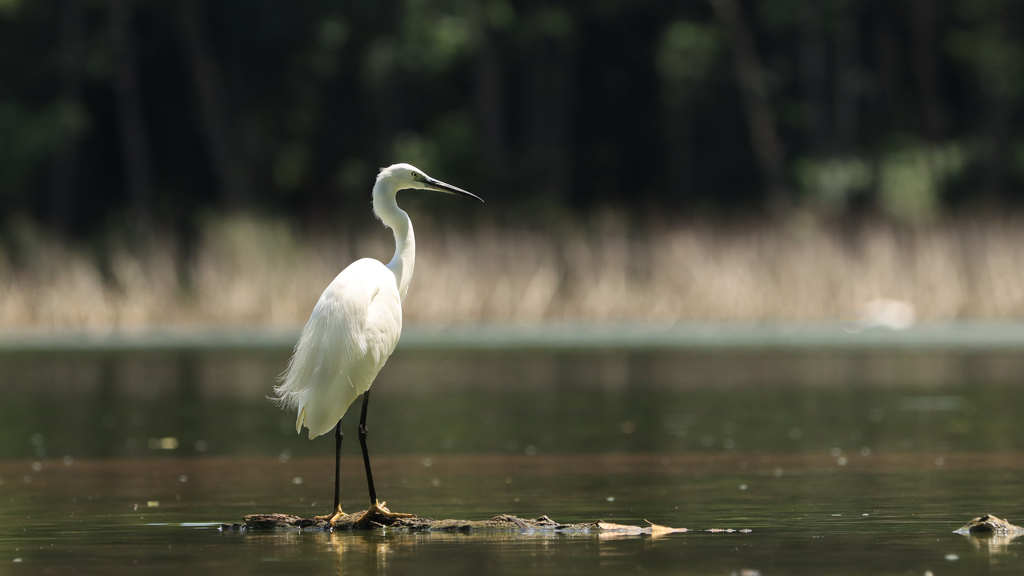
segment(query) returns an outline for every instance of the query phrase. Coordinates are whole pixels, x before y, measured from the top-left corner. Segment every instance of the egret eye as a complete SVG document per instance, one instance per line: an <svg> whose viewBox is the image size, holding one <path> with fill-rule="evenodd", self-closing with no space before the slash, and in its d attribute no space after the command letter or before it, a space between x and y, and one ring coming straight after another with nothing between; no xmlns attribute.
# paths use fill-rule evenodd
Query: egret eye
<svg viewBox="0 0 1024 576"><path fill-rule="evenodd" d="M413 172L412 177L415 180L422 180L423 178L422 174L421 174L417 172Z"/></svg>

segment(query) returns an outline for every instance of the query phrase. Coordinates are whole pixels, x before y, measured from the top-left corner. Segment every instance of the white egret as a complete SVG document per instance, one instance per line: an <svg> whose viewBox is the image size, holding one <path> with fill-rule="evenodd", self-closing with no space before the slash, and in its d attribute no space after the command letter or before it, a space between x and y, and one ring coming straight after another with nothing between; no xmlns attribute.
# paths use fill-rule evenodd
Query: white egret
<svg viewBox="0 0 1024 576"><path fill-rule="evenodd" d="M281 407L297 410L296 432L305 426L311 439L335 429L336 451L334 511L326 517L331 523L343 514L340 504L340 458L343 436L340 420L357 396L364 395L358 431L369 491L370 507L359 522L377 515L392 517L409 516L390 512L377 498L373 482L366 442L366 419L369 389L376 376L396 347L402 328L402 305L412 278L415 260L415 241L410 217L397 205L396 195L399 190L410 189L432 190L482 200L471 193L429 177L422 171L408 164L396 164L381 170L373 187L372 202L374 214L395 234L396 252L388 264L369 258L357 260L342 271L322 294L301 334L280 384L273 389L278 397L274 399Z"/></svg>

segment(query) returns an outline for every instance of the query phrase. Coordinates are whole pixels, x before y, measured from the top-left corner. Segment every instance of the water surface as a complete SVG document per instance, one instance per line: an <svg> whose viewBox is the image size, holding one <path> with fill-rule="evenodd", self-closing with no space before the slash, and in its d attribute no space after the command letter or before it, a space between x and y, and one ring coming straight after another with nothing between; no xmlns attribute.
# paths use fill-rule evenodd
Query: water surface
<svg viewBox="0 0 1024 576"><path fill-rule="evenodd" d="M754 574L967 574L1022 571L1021 542L969 538L950 533L972 517L987 512L1023 522L1024 423L1016 417L1024 403L1024 361L1011 353L878 352L694 352L508 353L411 352L395 354L373 389L369 422L378 491L393 509L438 518L481 519L504 513L569 522L607 521L645 526L645 520L695 531L658 537L360 533L221 533L216 527L256 511L316 515L331 508L333 439L295 436L293 416L278 411L264 398L287 359L287 351L24 353L0 355L0 533L0 573L113 573L143 570L154 573L422 573L577 573ZM344 451L343 504L348 511L365 506L365 487L355 434L349 434ZM708 528L750 529L749 533L709 533ZM349 414L344 429L354 432L355 419Z"/></svg>

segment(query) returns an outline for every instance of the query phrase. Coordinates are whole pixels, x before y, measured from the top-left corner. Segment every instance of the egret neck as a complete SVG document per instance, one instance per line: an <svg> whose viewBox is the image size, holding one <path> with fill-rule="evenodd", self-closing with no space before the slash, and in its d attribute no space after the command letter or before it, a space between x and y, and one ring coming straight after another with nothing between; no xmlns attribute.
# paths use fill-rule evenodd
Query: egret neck
<svg viewBox="0 0 1024 576"><path fill-rule="evenodd" d="M373 190L373 209L376 216L382 221L384 225L392 229L395 238L396 248L393 258L386 266L395 275L400 297L404 301L409 286L414 272L415 256L415 239L412 225L408 214L397 205L396 196L398 190L390 179L385 177L376 181Z"/></svg>

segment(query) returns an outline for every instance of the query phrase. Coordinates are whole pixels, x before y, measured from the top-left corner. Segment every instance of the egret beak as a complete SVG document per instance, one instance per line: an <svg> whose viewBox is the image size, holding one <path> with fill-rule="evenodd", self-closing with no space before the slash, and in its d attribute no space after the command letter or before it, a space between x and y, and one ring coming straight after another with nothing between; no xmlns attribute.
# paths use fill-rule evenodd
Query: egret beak
<svg viewBox="0 0 1024 576"><path fill-rule="evenodd" d="M437 191L453 195L469 197L483 202L482 199L475 195L459 188L448 184L427 176L425 176L423 181L426 189Z"/></svg>

